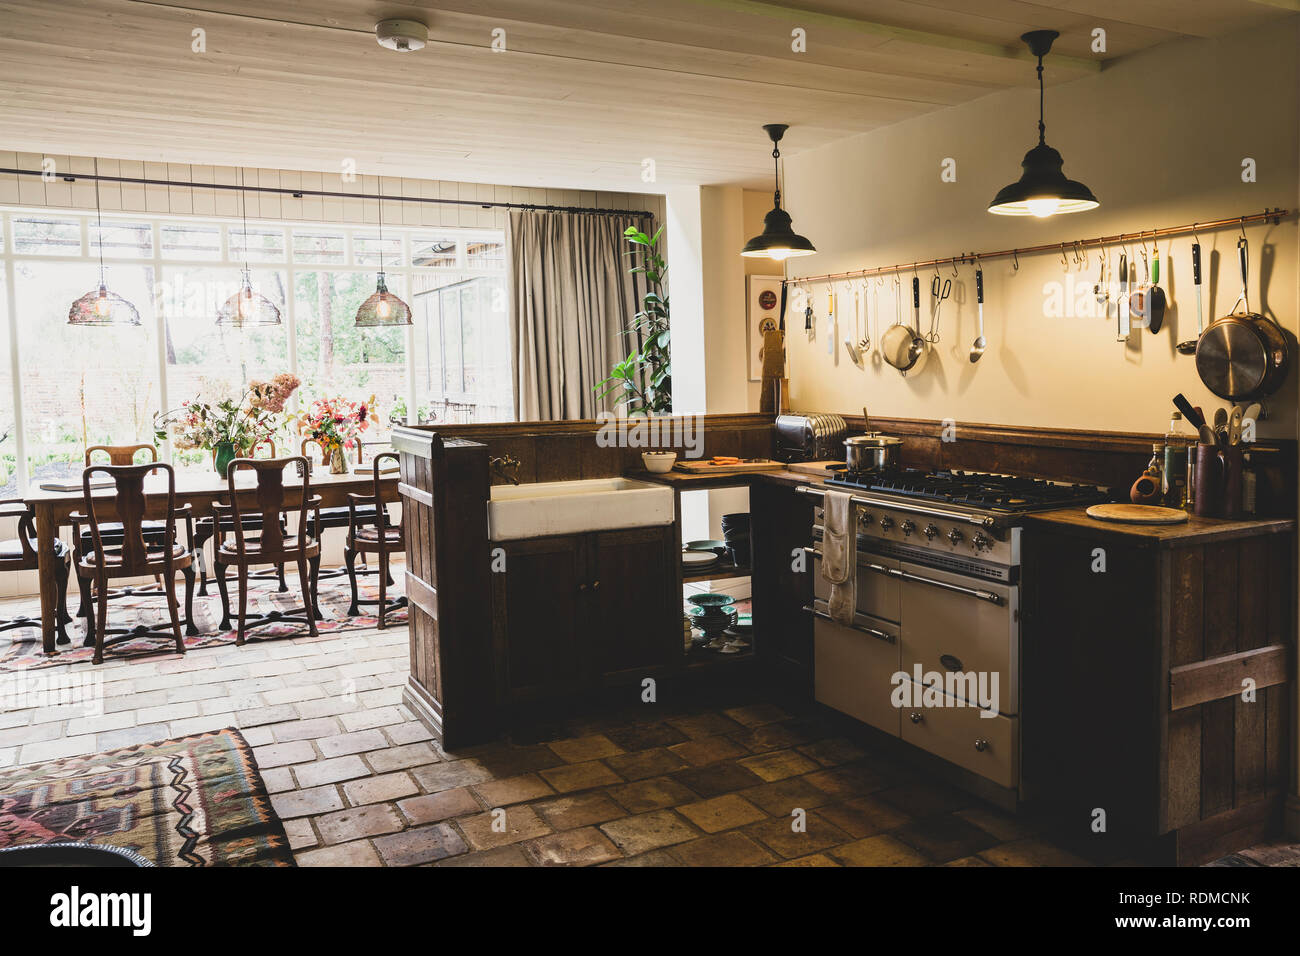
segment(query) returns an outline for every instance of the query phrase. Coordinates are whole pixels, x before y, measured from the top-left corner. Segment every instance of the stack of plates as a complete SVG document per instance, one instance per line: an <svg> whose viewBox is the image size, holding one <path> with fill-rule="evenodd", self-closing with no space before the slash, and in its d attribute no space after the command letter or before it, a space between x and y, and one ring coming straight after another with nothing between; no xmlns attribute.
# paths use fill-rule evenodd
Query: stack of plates
<svg viewBox="0 0 1300 956"><path fill-rule="evenodd" d="M713 569L718 565L720 558L716 553L710 551L688 550L684 549L682 553L682 563L684 573L691 574Z"/></svg>

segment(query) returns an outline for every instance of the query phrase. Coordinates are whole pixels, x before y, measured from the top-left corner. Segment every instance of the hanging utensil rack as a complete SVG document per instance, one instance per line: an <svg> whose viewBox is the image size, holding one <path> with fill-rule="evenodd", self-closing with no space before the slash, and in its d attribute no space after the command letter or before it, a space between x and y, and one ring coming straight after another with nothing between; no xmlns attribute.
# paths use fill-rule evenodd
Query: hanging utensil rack
<svg viewBox="0 0 1300 956"><path fill-rule="evenodd" d="M1293 210L1277 208L1249 215L1121 234L1071 241L1048 243L989 252L964 252L954 256L912 261L874 268L808 276L790 276L783 282L796 284L837 281L916 270L944 265L955 267L1000 258L1012 258L1018 270L1020 256L1048 252L1061 255L1067 250L1074 251L1077 257L1085 249L1183 235L1191 235L1204 231L1245 226L1253 223L1268 222L1275 225L1294 214Z"/></svg>

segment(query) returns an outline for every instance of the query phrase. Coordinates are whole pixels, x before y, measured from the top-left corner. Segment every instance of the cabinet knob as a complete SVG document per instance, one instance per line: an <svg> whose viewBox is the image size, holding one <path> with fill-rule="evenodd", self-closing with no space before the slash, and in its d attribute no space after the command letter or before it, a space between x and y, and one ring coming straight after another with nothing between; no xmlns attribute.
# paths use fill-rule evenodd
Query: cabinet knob
<svg viewBox="0 0 1300 956"><path fill-rule="evenodd" d="M975 749L979 752L985 752L989 747L989 742L983 738L976 738L974 745Z"/></svg>
<svg viewBox="0 0 1300 956"><path fill-rule="evenodd" d="M588 584L584 582L579 584L579 592L585 592L588 588Z"/></svg>
<svg viewBox="0 0 1300 956"><path fill-rule="evenodd" d="M591 586L593 590L599 590L600 586L600 581L596 579Z"/></svg>
<svg viewBox="0 0 1300 956"><path fill-rule="evenodd" d="M920 724L923 720L923 714L920 712L914 711L909 714L910 721L914 724Z"/></svg>

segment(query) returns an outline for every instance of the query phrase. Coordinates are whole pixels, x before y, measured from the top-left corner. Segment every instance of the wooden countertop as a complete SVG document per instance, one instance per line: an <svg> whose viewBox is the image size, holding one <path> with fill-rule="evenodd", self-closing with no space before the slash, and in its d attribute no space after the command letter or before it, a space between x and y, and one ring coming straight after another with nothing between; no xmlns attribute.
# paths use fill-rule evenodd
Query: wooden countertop
<svg viewBox="0 0 1300 956"><path fill-rule="evenodd" d="M1187 522L1175 525L1139 525L1100 521L1088 516L1082 506L1024 515L1021 521L1026 528L1039 527L1057 532L1100 539L1107 539L1138 547L1167 548L1292 532L1296 530L1297 521L1285 518L1229 520L1190 516ZM757 481L791 487L822 485L824 478L780 468L771 470L727 475L693 475L675 471L664 474L655 474L645 471L630 472L626 477L669 485L681 491L747 485Z"/></svg>

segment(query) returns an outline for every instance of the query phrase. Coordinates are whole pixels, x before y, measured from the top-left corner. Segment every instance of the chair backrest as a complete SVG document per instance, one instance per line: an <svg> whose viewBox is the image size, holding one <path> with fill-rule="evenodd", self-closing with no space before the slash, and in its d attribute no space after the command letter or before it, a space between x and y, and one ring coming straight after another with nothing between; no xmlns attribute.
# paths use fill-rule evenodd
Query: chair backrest
<svg viewBox="0 0 1300 956"><path fill-rule="evenodd" d="M387 459L391 459L396 462L400 462L400 457L396 452L388 451L376 455L372 463L374 496L376 505L382 508L381 466L381 462Z"/></svg>
<svg viewBox="0 0 1300 956"><path fill-rule="evenodd" d="M267 437L255 445L250 453L250 457L254 458L258 458L258 452L262 449L269 449L269 454L266 458L273 459L277 458L277 447L273 438Z"/></svg>
<svg viewBox="0 0 1300 956"><path fill-rule="evenodd" d="M89 467L92 463L92 456L97 452L104 452L109 458L108 464L117 466L135 464L135 458L137 453L143 450L148 450L150 454L150 461L158 462L158 452L156 446L148 443L128 445L98 445L88 446L85 450L85 465Z"/></svg>
<svg viewBox="0 0 1300 956"><path fill-rule="evenodd" d="M304 456L267 459L238 458L231 462L227 474L234 533L239 553L245 551L243 514L254 510L261 515L261 525L259 554L271 561L278 557L292 557L286 553L281 517L286 509L287 498L284 485L284 470L291 465L297 465L302 477L302 489L296 528L301 538L307 527L307 509L311 494L308 461ZM236 482L237 473L249 469L256 474L255 509L241 509Z"/></svg>
<svg viewBox="0 0 1300 956"><path fill-rule="evenodd" d="M99 519L92 490L92 476L101 473L108 474L115 483L114 506L115 518L121 525L120 564L114 566L115 575L128 576L150 572L150 563L142 529L147 506L144 488L145 477L156 472L164 473L167 479L166 532L162 558L166 564L170 564L175 540L175 474L170 464L150 462L137 465L92 465L83 470L83 491L86 515L90 525L94 552L103 567L106 552L101 537Z"/></svg>
<svg viewBox="0 0 1300 956"><path fill-rule="evenodd" d="M302 456L310 461L316 461L308 451L308 445L315 445L320 456L319 464L329 464L325 458L325 447L319 440L312 438L306 438L301 442L300 451ZM354 442L356 449L357 464L362 463L362 449L360 441ZM345 448L345 459L347 450Z"/></svg>
<svg viewBox="0 0 1300 956"><path fill-rule="evenodd" d="M34 526L34 509L21 498L0 499L0 518L18 518L18 538L20 549L18 557L7 559L0 558L0 569L7 570L31 569L37 567L37 554L35 548L36 534Z"/></svg>

